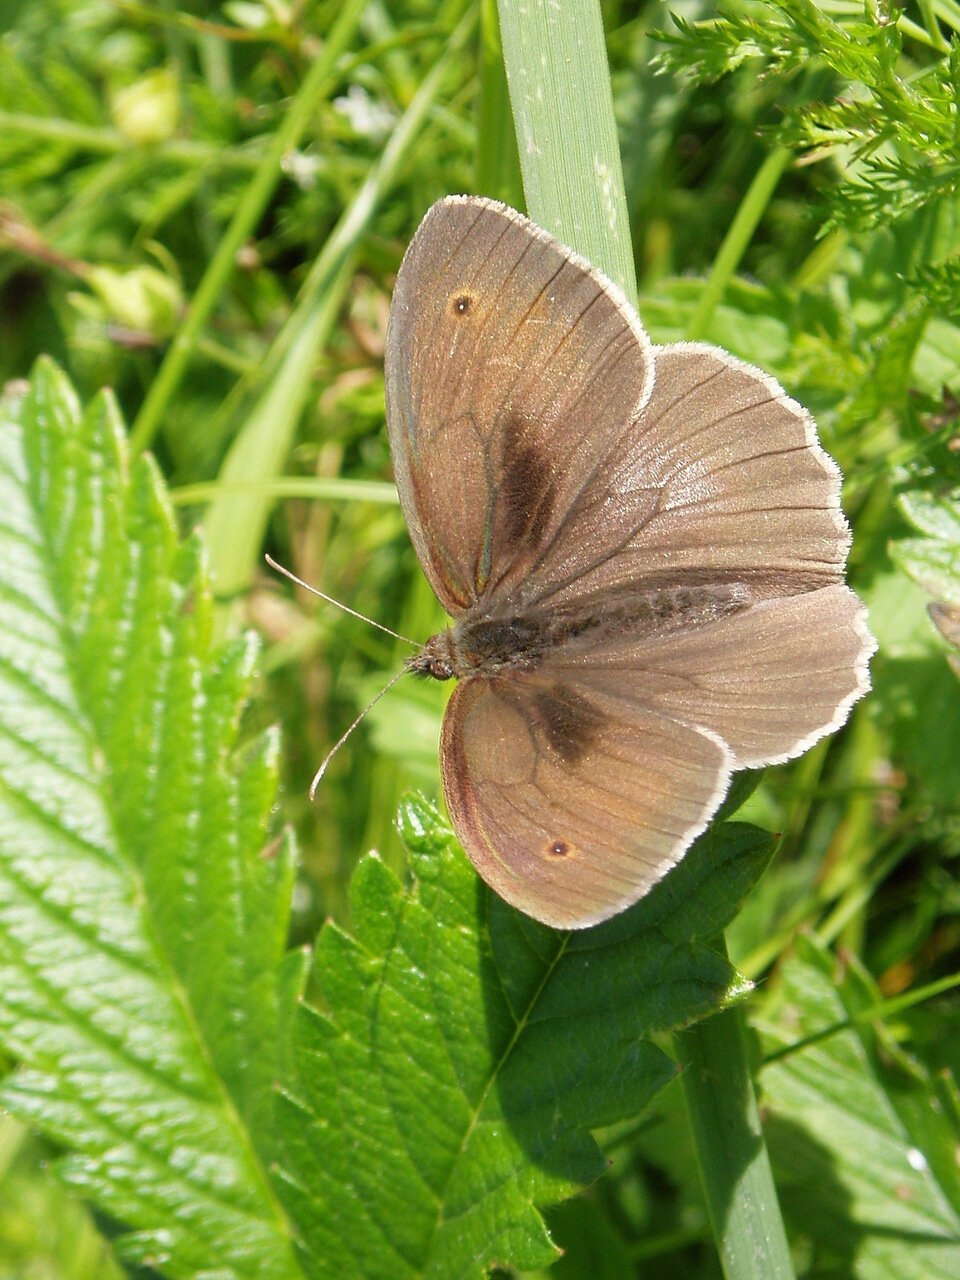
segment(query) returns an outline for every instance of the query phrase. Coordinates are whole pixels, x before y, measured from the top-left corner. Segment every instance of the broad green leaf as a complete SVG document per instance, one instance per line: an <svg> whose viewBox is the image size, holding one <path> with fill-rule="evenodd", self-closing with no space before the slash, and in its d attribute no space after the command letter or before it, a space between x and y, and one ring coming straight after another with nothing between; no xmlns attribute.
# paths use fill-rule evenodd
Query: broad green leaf
<svg viewBox="0 0 960 1280"><path fill-rule="evenodd" d="M836 958L801 938L797 957L785 966L777 1026L763 1027L767 1052L814 1038L764 1067L760 1079L766 1115L765 1129L785 1209L806 1242L813 1259L812 1274L863 1280L953 1280L960 1272L960 1205L950 1198L956 1186L940 1180L925 1151L936 1145L955 1151L958 1136L927 1085L923 1151L904 1115L910 1112L899 1103L877 1066L866 1025L844 1027L818 1040L817 1035L857 1014L866 1002L855 974L839 972Z"/></svg>
<svg viewBox="0 0 960 1280"><path fill-rule="evenodd" d="M519 915L484 888L435 811L423 802L407 803L402 833L411 853L416 887L409 893L374 854L361 863L352 885L353 934L328 924L319 940L315 973L323 1008L304 1007L298 1027L299 1078L286 1102L283 1194L300 1233L311 1276L479 1278L494 1260L525 1268L548 1265L555 1252L535 1206L557 1201L597 1177L605 1166L588 1130L635 1115L675 1073L675 1064L645 1038L708 1013L745 990L745 984L710 944L770 856L770 836L739 824L717 826L646 900L602 927L570 934L558 933Z"/></svg>
<svg viewBox="0 0 960 1280"><path fill-rule="evenodd" d="M353 936L331 925L320 934L315 975L325 1008L300 1006L303 955L284 956L293 857L287 841L264 842L275 786L273 737L237 748L237 723L254 657L249 642L211 648L211 606L195 541L179 545L155 468L143 458L130 471L116 411L104 395L82 414L63 375L41 362L25 399L4 403L0 707L0 1044L17 1065L2 1085L1 1102L63 1147L60 1175L121 1226L114 1245L122 1260L173 1276L478 1276L494 1261L545 1266L556 1254L537 1209L583 1188L605 1168L589 1130L635 1116L677 1068L647 1037L723 1006L747 987L712 944L770 856L771 838L745 825L721 824L642 904L600 928L566 936L534 924L488 893L432 808L410 802L403 815L417 883L409 893L374 855L362 862L352 886Z"/></svg>
<svg viewBox="0 0 960 1280"><path fill-rule="evenodd" d="M954 604L960 603L960 497L958 493L935 494L922 490L913 490L900 496L898 503L902 512L923 537L897 540L889 546L894 560L932 595Z"/></svg>
<svg viewBox="0 0 960 1280"><path fill-rule="evenodd" d="M877 575L869 589L870 625L880 644L880 651L872 666L874 716L889 738L891 756L896 766L906 768L912 781L904 803L918 806L932 801L937 809L926 817L936 821L941 808L946 814L955 804L960 778L960 693L927 611L929 596L906 574L895 569Z"/></svg>
<svg viewBox="0 0 960 1280"><path fill-rule="evenodd" d="M66 380L51 364L41 362L24 400L0 405L0 1041L18 1065L0 1090L1 1103L66 1147L60 1176L125 1227L115 1242L120 1256L175 1276L286 1277L297 1275L284 1218L264 1172L271 1155L271 1088L276 1076L291 850L283 840L263 851L263 830L275 790L273 737L254 742L236 759L237 722L254 656L248 641L211 652L209 603L195 542L179 546L156 472L146 459L129 468L114 403L101 395L83 415Z"/></svg>

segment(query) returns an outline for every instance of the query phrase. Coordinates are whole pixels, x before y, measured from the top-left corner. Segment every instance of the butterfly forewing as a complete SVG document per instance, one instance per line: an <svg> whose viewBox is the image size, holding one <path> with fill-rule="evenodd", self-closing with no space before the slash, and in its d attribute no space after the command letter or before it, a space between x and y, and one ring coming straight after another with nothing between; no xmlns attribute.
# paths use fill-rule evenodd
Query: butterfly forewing
<svg viewBox="0 0 960 1280"><path fill-rule="evenodd" d="M650 391L650 344L640 324L614 286L514 211L490 201L450 198L431 208L407 252L395 288L385 359L387 418L399 495L418 556L443 606L456 617L478 602L505 597L529 577L529 567L549 548L557 526L597 466L622 449L625 435Z"/></svg>
<svg viewBox="0 0 960 1280"><path fill-rule="evenodd" d="M839 504L839 473L818 443L810 416L768 376L715 348L698 343L654 348L655 374L652 395L633 425L623 449L585 482L524 587L524 599L559 604L597 590L608 591L622 584L661 583L674 586L729 581L745 584L756 598L783 596L841 580L849 539Z"/></svg>

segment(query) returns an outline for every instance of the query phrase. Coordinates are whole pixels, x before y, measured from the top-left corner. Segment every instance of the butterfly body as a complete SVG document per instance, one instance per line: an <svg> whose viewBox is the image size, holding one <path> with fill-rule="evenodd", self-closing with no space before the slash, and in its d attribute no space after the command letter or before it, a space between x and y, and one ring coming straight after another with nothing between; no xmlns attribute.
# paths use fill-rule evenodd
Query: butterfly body
<svg viewBox="0 0 960 1280"><path fill-rule="evenodd" d="M748 587L739 583L693 586L659 587L641 583L634 588L591 600L577 601L554 610L532 607L522 612L485 616L480 607L471 608L455 626L430 638L422 650L407 663L411 671L441 679L493 676L508 671L535 671L547 657L561 655L572 662L579 653L587 658L597 647L627 636L635 638L646 633L660 635L705 624L746 605L750 598Z"/></svg>
<svg viewBox="0 0 960 1280"><path fill-rule="evenodd" d="M837 726L867 687L867 661L873 646L860 602L842 581L850 535L839 506L839 472L820 446L810 416L767 375L704 343L655 348L622 293L582 259L519 214L493 201L453 196L429 210L403 261L394 296L386 350L387 419L401 503L420 562L454 625L430 639L407 666L417 674L459 681L444 715L440 758L446 799L457 834L481 875L505 898L544 923L577 928L606 918L643 895L679 858L716 811L733 770L788 759Z"/></svg>

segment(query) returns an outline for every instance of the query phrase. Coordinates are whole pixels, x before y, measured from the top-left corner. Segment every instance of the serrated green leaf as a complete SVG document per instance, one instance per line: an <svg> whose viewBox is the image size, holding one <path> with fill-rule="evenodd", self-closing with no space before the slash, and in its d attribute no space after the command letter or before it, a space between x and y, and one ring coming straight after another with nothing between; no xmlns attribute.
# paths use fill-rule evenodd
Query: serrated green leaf
<svg viewBox="0 0 960 1280"><path fill-rule="evenodd" d="M832 1274L864 1280L950 1280L960 1273L960 1216L913 1139L876 1068L866 1043L867 1028L851 1026L800 1048L765 1067L760 1076L766 1116L765 1129L785 1208L809 1242L816 1274ZM836 959L809 940L799 939L798 955L783 971L785 1014L777 1029L765 1028L767 1050L788 1044L787 1025L793 1042L812 1037L858 1013L861 1002L855 982L838 974ZM955 1150L957 1136L942 1113L938 1124Z"/></svg>
<svg viewBox="0 0 960 1280"><path fill-rule="evenodd" d="M154 466L142 459L129 475L122 433L112 400L101 396L83 415L63 375L42 361L21 404L5 401L0 429L0 895L0 1040L19 1065L0 1091L2 1103L66 1147L60 1175L126 1228L115 1243L120 1256L175 1276L290 1277L297 1274L283 1216L264 1173L272 1130L268 1120L277 1061L278 973L284 945L292 860L285 842L268 859L259 856L265 817L273 798L275 741L265 737L231 763L239 712L254 654L247 641L210 652L210 608L195 544L179 545Z"/></svg>
<svg viewBox="0 0 960 1280"><path fill-rule="evenodd" d="M677 1026L720 1006L744 987L726 960L701 939L716 936L770 856L771 837L742 826L715 828L638 907L596 928L567 935L538 924L510 908L482 885L434 808L421 801L409 801L402 814L402 835L410 850L416 886L409 893L374 854L360 864L352 885L353 934L328 924L319 939L315 976L325 1008L304 1008L299 1028L300 1073L283 1120L287 1147L281 1179L310 1275L478 1277L498 1259L524 1269L547 1265L556 1254L535 1206L553 1203L599 1176L604 1163L589 1130L635 1115L675 1073L675 1064L645 1038L656 1030Z"/></svg>

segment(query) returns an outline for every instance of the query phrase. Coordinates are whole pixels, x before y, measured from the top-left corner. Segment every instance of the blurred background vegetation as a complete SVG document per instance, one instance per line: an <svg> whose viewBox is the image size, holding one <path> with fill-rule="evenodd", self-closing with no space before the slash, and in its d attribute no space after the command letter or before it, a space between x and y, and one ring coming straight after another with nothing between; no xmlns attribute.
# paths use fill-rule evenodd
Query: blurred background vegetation
<svg viewBox="0 0 960 1280"><path fill-rule="evenodd" d="M450 191L478 192L523 204L493 4L459 0L254 0L135 3L122 0L0 0L0 380L22 378L40 352L56 357L86 400L102 384L114 388L137 446L155 451L186 526L205 525L224 633L250 625L264 636L261 695L249 712L250 732L275 721L284 727L284 782L277 819L295 825L303 858L295 941L309 940L326 914L346 919L346 886L358 855L372 846L403 867L392 815L405 788L437 789L436 738L444 690L401 681L336 756L314 806L305 791L320 758L408 652L371 628L290 589L262 567L262 549L353 608L419 640L443 623L416 564L395 502L383 418L382 352L391 287L404 247L429 203ZM657 342L700 335L771 371L817 416L824 442L846 474L845 506L854 528L851 581L868 602L881 648L873 664L875 691L838 736L764 778L745 815L785 835L781 851L729 940L738 964L766 982L757 1007L777 1008L776 964L800 928L860 960L886 997L954 977L960 952L960 690L947 636L960 628L948 611L933 626L926 604L960 605L960 328L960 174L955 145L960 7L946 0L890 5L798 0L780 5L677 3L603 3L644 322ZM108 1275L108 1264L41 1175L45 1151L7 1122L0 1122L0 1276ZM960 1064L960 1016L949 994L902 1012L893 1038L922 1073L955 1072ZM611 1188L614 1220L656 1211L682 1234L683 1218L667 1177L642 1178L635 1148Z"/></svg>

